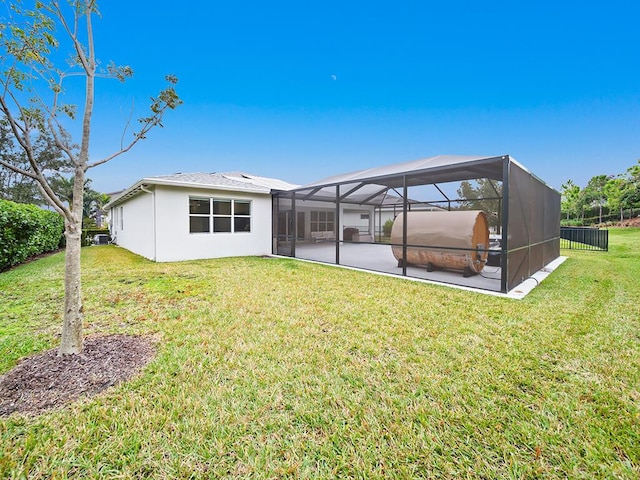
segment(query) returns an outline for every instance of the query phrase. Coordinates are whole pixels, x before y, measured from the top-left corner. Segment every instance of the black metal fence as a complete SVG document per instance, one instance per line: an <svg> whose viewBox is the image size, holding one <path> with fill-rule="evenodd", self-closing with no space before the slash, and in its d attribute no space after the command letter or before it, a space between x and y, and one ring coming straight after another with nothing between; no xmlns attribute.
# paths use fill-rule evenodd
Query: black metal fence
<svg viewBox="0 0 640 480"><path fill-rule="evenodd" d="M561 236L560 248L580 250L608 251L608 230L588 227L561 227L560 238Z"/></svg>

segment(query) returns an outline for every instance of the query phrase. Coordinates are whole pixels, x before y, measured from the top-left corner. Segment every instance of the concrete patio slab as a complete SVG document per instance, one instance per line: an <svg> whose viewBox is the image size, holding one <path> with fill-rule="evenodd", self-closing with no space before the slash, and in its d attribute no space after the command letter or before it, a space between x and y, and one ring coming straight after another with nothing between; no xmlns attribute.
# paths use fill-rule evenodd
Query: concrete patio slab
<svg viewBox="0 0 640 480"><path fill-rule="evenodd" d="M500 292L501 282L501 271L500 267L485 266L478 276L463 277L462 272L441 270L429 272L423 267L407 266L407 277L402 275L402 270L394 256L389 245L383 244L341 243L339 247L339 265L336 265L336 243L329 242L320 244L306 243L296 244L296 259L367 271L372 273L443 285L456 288L513 299L522 299L563 262L567 257L559 257L506 294Z"/></svg>

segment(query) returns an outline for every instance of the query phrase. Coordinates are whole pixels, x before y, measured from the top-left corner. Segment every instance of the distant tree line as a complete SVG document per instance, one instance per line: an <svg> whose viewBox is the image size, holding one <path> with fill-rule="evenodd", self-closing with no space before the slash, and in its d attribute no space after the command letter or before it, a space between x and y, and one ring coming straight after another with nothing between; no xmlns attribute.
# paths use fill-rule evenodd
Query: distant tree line
<svg viewBox="0 0 640 480"><path fill-rule="evenodd" d="M562 223L566 225L587 225L621 221L637 216L640 212L640 159L637 165L630 167L624 174L610 175L598 175L591 178L585 187L581 188L570 179L561 186L562 202L561 200Z"/></svg>
<svg viewBox="0 0 640 480"><path fill-rule="evenodd" d="M614 175L597 175L591 178L585 187L582 188L570 179L561 186L561 200L562 224L577 226L619 222L640 215L640 159L637 164L628 168L625 173ZM482 210L487 212L490 227L498 227L500 223L502 184L488 179L479 179L471 181L462 181L457 191L459 197L457 205L451 209L465 209Z"/></svg>
<svg viewBox="0 0 640 480"><path fill-rule="evenodd" d="M73 170L68 159L65 159L53 141L45 135L41 135L34 141L34 150L42 169L43 176L46 178L55 194L71 206L73 202ZM41 206L48 204L37 181L7 168L0 168L0 199L23 204L29 204ZM16 143L5 118L0 118L0 159L23 170L29 170L29 161L24 151ZM90 188L91 180L87 178L84 183L83 212L83 228L94 227L100 221L102 208L109 200L109 196Z"/></svg>
<svg viewBox="0 0 640 480"><path fill-rule="evenodd" d="M494 227L498 232L501 224L501 213L502 183L485 178L481 178L471 181L462 181L457 191L459 198L459 206L451 209L458 208L464 210L481 210L486 213L489 227Z"/></svg>

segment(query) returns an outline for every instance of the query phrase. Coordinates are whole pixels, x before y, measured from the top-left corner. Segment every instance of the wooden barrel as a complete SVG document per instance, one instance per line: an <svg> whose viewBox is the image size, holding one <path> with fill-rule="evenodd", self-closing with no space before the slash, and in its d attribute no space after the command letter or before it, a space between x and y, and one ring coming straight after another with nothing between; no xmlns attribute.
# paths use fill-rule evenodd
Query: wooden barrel
<svg viewBox="0 0 640 480"><path fill-rule="evenodd" d="M483 269L488 257L489 237L488 223L486 215L483 211L474 210L470 211L443 211L407 212L407 252L406 265L426 266L428 270L437 268L463 271L467 275L478 273ZM391 234L392 251L400 267L405 263L403 257L403 234L404 214L399 214L394 221Z"/></svg>

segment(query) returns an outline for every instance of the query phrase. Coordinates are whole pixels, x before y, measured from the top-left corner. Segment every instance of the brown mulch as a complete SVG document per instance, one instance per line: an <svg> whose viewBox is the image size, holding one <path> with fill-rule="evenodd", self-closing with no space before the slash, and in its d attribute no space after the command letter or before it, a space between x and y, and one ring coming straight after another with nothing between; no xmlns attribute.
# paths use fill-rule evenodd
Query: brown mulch
<svg viewBox="0 0 640 480"><path fill-rule="evenodd" d="M627 219L622 221L618 223L618 226L625 227L640 227L640 217L636 217L636 218Z"/></svg>
<svg viewBox="0 0 640 480"><path fill-rule="evenodd" d="M0 417L15 413L37 414L47 410L61 407L81 397L91 397L111 386L129 379L144 367L154 357L156 348L153 340L148 337L118 335L85 338L83 353L77 355L59 356L56 348L52 350L21 360L16 367L0 377Z"/></svg>

